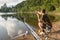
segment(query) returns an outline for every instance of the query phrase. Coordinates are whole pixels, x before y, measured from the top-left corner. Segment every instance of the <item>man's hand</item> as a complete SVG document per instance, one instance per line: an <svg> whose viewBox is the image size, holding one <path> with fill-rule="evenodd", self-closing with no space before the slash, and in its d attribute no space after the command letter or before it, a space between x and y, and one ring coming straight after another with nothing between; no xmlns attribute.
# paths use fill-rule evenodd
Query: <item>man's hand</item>
<svg viewBox="0 0 60 40"><path fill-rule="evenodd" d="M37 13L41 15L42 14L39 10Z"/></svg>

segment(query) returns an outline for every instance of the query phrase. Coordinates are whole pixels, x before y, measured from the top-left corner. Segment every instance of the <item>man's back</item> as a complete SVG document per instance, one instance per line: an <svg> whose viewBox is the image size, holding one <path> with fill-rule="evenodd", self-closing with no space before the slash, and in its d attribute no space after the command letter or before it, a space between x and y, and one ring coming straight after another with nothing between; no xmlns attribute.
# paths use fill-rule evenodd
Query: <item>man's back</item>
<svg viewBox="0 0 60 40"><path fill-rule="evenodd" d="M50 26L52 27L52 25L50 21L50 19L49 19L47 14L43 15L43 16L42 20L45 21L43 22Z"/></svg>

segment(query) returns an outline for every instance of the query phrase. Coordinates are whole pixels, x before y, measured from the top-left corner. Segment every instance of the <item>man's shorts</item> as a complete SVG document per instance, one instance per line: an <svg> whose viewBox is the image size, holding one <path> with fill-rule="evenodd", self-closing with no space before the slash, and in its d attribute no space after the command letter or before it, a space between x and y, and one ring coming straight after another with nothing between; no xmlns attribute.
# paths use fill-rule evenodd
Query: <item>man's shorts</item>
<svg viewBox="0 0 60 40"><path fill-rule="evenodd" d="M49 27L46 27L46 30L48 33L51 32L51 26L47 26Z"/></svg>
<svg viewBox="0 0 60 40"><path fill-rule="evenodd" d="M51 30L51 26L48 25L47 27L44 23L42 28L46 30L48 32L52 31Z"/></svg>

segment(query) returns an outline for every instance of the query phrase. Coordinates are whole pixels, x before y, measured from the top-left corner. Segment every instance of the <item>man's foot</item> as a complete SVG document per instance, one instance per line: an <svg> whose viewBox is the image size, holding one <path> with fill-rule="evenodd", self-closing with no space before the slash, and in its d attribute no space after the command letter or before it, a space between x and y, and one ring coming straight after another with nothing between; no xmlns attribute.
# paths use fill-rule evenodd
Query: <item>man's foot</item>
<svg viewBox="0 0 60 40"><path fill-rule="evenodd" d="M48 39L48 35L46 33L45 35L45 40L47 40Z"/></svg>
<svg viewBox="0 0 60 40"><path fill-rule="evenodd" d="M49 39L47 38L49 37L45 37L45 40Z"/></svg>

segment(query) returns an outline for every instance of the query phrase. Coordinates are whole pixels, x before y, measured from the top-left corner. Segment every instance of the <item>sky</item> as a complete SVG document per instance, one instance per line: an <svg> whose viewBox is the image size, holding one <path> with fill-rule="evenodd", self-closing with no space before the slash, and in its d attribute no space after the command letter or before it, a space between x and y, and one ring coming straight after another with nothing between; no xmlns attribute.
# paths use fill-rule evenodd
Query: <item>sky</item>
<svg viewBox="0 0 60 40"><path fill-rule="evenodd" d="M0 7L4 5L4 3L6 3L8 7L14 6L19 3L23 1L24 0L0 0Z"/></svg>

